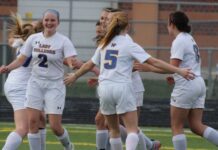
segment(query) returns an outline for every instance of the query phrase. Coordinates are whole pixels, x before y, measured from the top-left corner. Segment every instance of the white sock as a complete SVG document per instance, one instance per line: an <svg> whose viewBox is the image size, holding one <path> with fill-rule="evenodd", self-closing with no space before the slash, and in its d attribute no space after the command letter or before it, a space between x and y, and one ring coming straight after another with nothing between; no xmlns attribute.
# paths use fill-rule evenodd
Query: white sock
<svg viewBox="0 0 218 150"><path fill-rule="evenodd" d="M175 150L186 150L187 146L187 142L186 137L184 134L180 134L173 136L173 138L172 139Z"/></svg>
<svg viewBox="0 0 218 150"><path fill-rule="evenodd" d="M41 148L41 139L39 131L38 133L28 133L28 138L30 150L39 150L39 145Z"/></svg>
<svg viewBox="0 0 218 150"><path fill-rule="evenodd" d="M6 140L6 142L2 149L3 150L17 150L19 146L22 142L22 138L19 134L15 132L11 132L8 136Z"/></svg>
<svg viewBox="0 0 218 150"><path fill-rule="evenodd" d="M109 135L108 130L97 130L96 133L96 146L97 150L105 150L107 146L109 139Z"/></svg>
<svg viewBox="0 0 218 150"><path fill-rule="evenodd" d="M127 132L125 127L121 125L119 125L120 133L122 142L125 143L126 141L127 136Z"/></svg>
<svg viewBox="0 0 218 150"><path fill-rule="evenodd" d="M138 146L139 150L146 150L147 149L146 145L147 147L147 143L146 142L144 133L140 130L138 134L139 139ZM151 149L150 147L149 149ZM147 137L146 136L146 138L147 138Z"/></svg>
<svg viewBox="0 0 218 150"><path fill-rule="evenodd" d="M122 143L121 138L110 138L111 150L122 150Z"/></svg>
<svg viewBox="0 0 218 150"><path fill-rule="evenodd" d="M153 143L150 138L148 138L140 129L140 134L143 135L147 148L147 149L151 149L153 145Z"/></svg>
<svg viewBox="0 0 218 150"><path fill-rule="evenodd" d="M62 144L65 148L66 150L70 149L69 150L73 149L71 147L72 145L70 140L69 135L66 129L64 129L64 131L63 135L59 136L57 136L58 139Z"/></svg>
<svg viewBox="0 0 218 150"><path fill-rule="evenodd" d="M210 127L207 127L204 132L203 135L203 137L209 141L210 142L217 146L218 146L218 132L214 129Z"/></svg>
<svg viewBox="0 0 218 150"><path fill-rule="evenodd" d="M46 129L45 128L43 129L39 129L39 131L41 139L41 150L46 150Z"/></svg>
<svg viewBox="0 0 218 150"><path fill-rule="evenodd" d="M139 138L137 134L135 133L130 133L127 135L126 142L126 150L135 150L137 147L139 140Z"/></svg>

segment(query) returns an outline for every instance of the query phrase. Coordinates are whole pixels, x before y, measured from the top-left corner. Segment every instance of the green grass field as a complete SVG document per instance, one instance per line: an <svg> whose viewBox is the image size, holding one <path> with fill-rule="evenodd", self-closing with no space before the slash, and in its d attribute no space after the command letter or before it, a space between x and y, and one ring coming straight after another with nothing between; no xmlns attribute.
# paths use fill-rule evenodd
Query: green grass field
<svg viewBox="0 0 218 150"><path fill-rule="evenodd" d="M71 139L75 145L76 150L95 150L95 126L93 125L86 125L68 124L63 125L66 127L69 132ZM162 146L161 150L173 150L172 144L171 141L171 132L169 128L162 128L146 127L142 127L142 129L147 136L154 139L158 139L162 142ZM188 150L218 150L218 147L216 147L211 144L202 138L192 134L189 130L185 130L186 136L187 134L188 144ZM48 126L47 129L47 141L46 139L47 150L60 150L64 149L62 147L56 138L51 132L51 131ZM5 141L6 137L11 130L13 130L14 125L11 123L0 123L0 147L1 149ZM24 139L24 143L20 146L19 150L28 150L28 146L27 139Z"/></svg>

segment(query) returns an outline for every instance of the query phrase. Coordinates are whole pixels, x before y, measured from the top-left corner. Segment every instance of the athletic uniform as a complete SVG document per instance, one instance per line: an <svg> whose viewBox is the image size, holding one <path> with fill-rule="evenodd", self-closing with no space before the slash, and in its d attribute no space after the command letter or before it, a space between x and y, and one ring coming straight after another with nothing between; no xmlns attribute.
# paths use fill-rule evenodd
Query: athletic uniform
<svg viewBox="0 0 218 150"><path fill-rule="evenodd" d="M111 42L102 50L101 47L98 47L93 57L92 58L92 62L97 65L101 64L100 65L100 69L99 82L98 92L100 99L100 108L101 112L105 115L116 114L120 114L136 110L136 103L135 92L133 88L132 81L132 71L134 59L142 63L147 60L151 56L144 51L145 50L135 43L127 39L125 36L120 35L113 38Z"/></svg>
<svg viewBox="0 0 218 150"><path fill-rule="evenodd" d="M26 61L23 66L11 71L8 75L7 79L4 85L4 91L8 101L10 102L12 106L14 111L22 109L25 109L26 94L27 84L31 74L31 71L32 67L30 63L31 61L31 55ZM13 48L16 48L16 55L19 56L20 52L20 51L23 47L23 40L21 39L15 39L12 45Z"/></svg>
<svg viewBox="0 0 218 150"><path fill-rule="evenodd" d="M40 110L44 109L47 114L62 114L63 112L65 102L66 88L63 81L64 71L63 62L64 58L77 55L76 51L71 41L66 37L57 32L53 36L45 38L42 32L40 33L34 34L29 37L26 42L23 51L21 51L22 54L28 57L32 55L33 63L32 74L28 83L27 90L27 100L26 107L32 108Z"/></svg>
<svg viewBox="0 0 218 150"><path fill-rule="evenodd" d="M139 107L143 106L144 92L145 91L143 83L140 75L138 71L134 71L132 74L132 78L133 88L135 92L136 100L137 107ZM127 34L126 33L126 38L133 42L132 38Z"/></svg>
<svg viewBox="0 0 218 150"><path fill-rule="evenodd" d="M197 45L193 38L190 34L181 32L175 39L172 44L171 51L171 59L177 59L181 60L180 68L188 68L192 69L192 71L196 76L194 80L189 81L185 79L181 76L177 74L173 75L175 81L175 85L173 91L171 95L171 105L178 107L187 109L196 108L204 108L205 99L206 95L206 89L204 81L202 77L201 76L201 62L199 50Z"/></svg>

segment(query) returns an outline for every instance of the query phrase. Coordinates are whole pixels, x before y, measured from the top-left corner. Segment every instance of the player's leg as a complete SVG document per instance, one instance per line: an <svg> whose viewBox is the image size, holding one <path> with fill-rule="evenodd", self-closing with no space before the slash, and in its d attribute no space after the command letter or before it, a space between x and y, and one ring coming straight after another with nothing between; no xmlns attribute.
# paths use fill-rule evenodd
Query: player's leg
<svg viewBox="0 0 218 150"><path fill-rule="evenodd" d="M122 150L122 143L119 130L119 119L117 115L115 114L113 115L105 115L106 120L110 131L110 140L111 150Z"/></svg>
<svg viewBox="0 0 218 150"><path fill-rule="evenodd" d="M214 129L205 125L202 123L203 109L201 108L199 109L192 109L190 112L188 117L189 125L193 133L194 133L205 138L206 139L210 142L217 146L218 146L218 132Z"/></svg>
<svg viewBox="0 0 218 150"><path fill-rule="evenodd" d="M40 132L41 142L41 150L46 150L46 116L43 110L40 115L39 131Z"/></svg>
<svg viewBox="0 0 218 150"><path fill-rule="evenodd" d="M132 112L127 112L123 114L120 115L126 128L127 132L126 145L126 149L129 150L135 150L138 144L140 136L138 134L138 122L137 111L130 111Z"/></svg>
<svg viewBox="0 0 218 150"><path fill-rule="evenodd" d="M14 131L9 134L6 140L5 144L2 149L3 150L17 150L19 146L22 142L22 139L27 135L28 131L28 126L27 113L26 109L21 109L14 112L14 114L15 127L16 127Z"/></svg>
<svg viewBox="0 0 218 150"><path fill-rule="evenodd" d="M96 115L95 117L96 129L96 149L99 150L105 150L107 147L109 140L109 132L107 127L105 123L105 119L103 114L99 111L101 110L99 110Z"/></svg>
<svg viewBox="0 0 218 150"><path fill-rule="evenodd" d="M143 142L141 139L139 142L139 149L143 149L142 150L144 149L144 142L145 140L146 145L148 150L159 150L161 146L161 145L160 141L156 140L153 140L153 141L148 137L140 130L139 134L144 137L144 140ZM136 97L137 109L138 121L140 117L140 110L143 105L144 95L144 91L139 91L141 92L136 92ZM122 131L121 134L122 136Z"/></svg>
<svg viewBox="0 0 218 150"><path fill-rule="evenodd" d="M186 137L183 130L185 121L186 121L189 111L188 109L179 108L171 105L170 111L171 121L171 128L173 135L172 141L174 146L175 150L186 150L187 148L187 142Z"/></svg>
<svg viewBox="0 0 218 150"><path fill-rule="evenodd" d="M72 150L73 148L73 146L70 140L70 138L68 132L65 128L63 128L61 123L62 121L62 115L60 114L48 114L48 116L50 127L53 132L57 137L57 139L61 142L65 149L66 150Z"/></svg>

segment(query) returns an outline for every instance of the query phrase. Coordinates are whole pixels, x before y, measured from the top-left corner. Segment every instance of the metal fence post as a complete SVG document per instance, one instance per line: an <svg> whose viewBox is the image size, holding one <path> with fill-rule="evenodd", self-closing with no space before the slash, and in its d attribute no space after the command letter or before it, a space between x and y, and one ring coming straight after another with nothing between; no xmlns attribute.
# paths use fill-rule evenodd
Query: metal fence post
<svg viewBox="0 0 218 150"><path fill-rule="evenodd" d="M7 43L6 45L7 41L7 20L5 17L3 20L3 27L2 34L3 40L2 38L3 42L3 46L2 48L3 52L2 55L3 53L2 58L2 64L6 65L7 61ZM3 82L4 83L6 79L6 74L3 74L2 77L2 83L1 87L2 86L1 91L2 95L4 92L3 88L4 90L4 86Z"/></svg>
<svg viewBox="0 0 218 150"><path fill-rule="evenodd" d="M213 85L212 81L213 83L212 74L212 50L208 50L207 53L208 51L208 74L207 89L208 87L207 92L207 98L210 99L212 98L213 90Z"/></svg>

